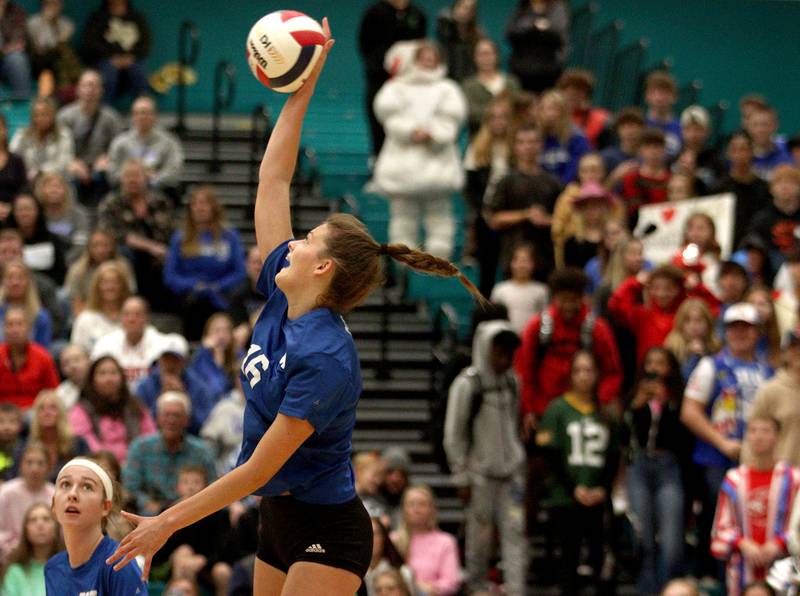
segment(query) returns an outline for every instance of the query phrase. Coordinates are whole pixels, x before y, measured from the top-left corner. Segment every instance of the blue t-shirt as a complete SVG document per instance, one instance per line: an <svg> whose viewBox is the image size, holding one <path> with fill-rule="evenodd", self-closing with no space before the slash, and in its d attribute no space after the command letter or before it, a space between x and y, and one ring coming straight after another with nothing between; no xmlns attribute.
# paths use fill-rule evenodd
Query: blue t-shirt
<svg viewBox="0 0 800 596"><path fill-rule="evenodd" d="M578 164L582 156L590 152L591 148L587 139L577 128L574 127L566 145L562 144L558 137L549 134L544 140L543 148L539 158L539 165L547 172L558 178L563 185L577 179Z"/></svg>
<svg viewBox="0 0 800 596"><path fill-rule="evenodd" d="M665 122L657 121L647 116L645 123L649 127L653 127L662 130L665 136L665 147L668 158L674 158L680 153L682 146L682 132L680 122L677 118L673 118Z"/></svg>
<svg viewBox="0 0 800 596"><path fill-rule="evenodd" d="M49 559L45 566L45 574L46 592L48 596L136 596L148 594L147 584L141 579L141 570L135 560L119 571L114 571L112 565L108 565L104 562L115 550L118 543L105 535L89 560L85 563L75 568L70 567L67 552L63 551Z"/></svg>
<svg viewBox="0 0 800 596"><path fill-rule="evenodd" d="M298 500L319 504L343 503L355 497L354 479L350 459L357 404L362 388L359 360L353 339L342 317L327 308L315 309L294 320L288 320L286 297L276 285L275 276L287 263L288 241L275 248L265 262L256 287L268 299L254 328L250 347L241 367L242 386L246 397L243 444L237 465L247 461L278 413L308 421L316 430L268 483L254 493L263 496L276 496L288 491Z"/></svg>

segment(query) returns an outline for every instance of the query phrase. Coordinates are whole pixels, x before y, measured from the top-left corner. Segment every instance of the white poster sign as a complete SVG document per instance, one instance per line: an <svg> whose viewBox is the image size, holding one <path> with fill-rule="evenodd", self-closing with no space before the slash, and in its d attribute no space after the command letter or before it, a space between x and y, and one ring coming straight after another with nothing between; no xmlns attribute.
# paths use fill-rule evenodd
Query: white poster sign
<svg viewBox="0 0 800 596"><path fill-rule="evenodd" d="M690 215L697 212L705 213L714 220L716 228L716 239L721 248L721 259L727 259L733 250L733 230L735 214L735 195L728 193L711 196L642 206L639 210L639 218L634 234L643 239L645 258L656 264L670 261L681 246L685 222Z"/></svg>

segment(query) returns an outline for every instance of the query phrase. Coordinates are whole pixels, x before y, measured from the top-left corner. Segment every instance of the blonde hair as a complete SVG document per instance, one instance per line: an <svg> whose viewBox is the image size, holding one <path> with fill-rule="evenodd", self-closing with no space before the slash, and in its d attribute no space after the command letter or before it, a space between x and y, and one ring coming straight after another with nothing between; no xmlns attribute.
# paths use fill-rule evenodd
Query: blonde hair
<svg viewBox="0 0 800 596"><path fill-rule="evenodd" d="M4 278L7 276L9 269L16 268L25 273L28 283L23 302L21 306L25 313L28 320L29 324L33 325L41 309L41 302L35 280L29 268L21 260L14 260L5 265L3 273ZM6 289L4 283L0 289L0 302L7 303Z"/></svg>
<svg viewBox="0 0 800 596"><path fill-rule="evenodd" d="M73 191L71 186L67 181L63 175L56 171L44 171L37 178L34 185L34 196L40 203L44 210L44 203L42 198L45 185L52 180L58 180L61 184L64 194L64 207L65 211L69 211L73 207L74 203Z"/></svg>
<svg viewBox="0 0 800 596"><path fill-rule="evenodd" d="M643 245L641 239L634 237L628 237L627 239L621 240L611 253L608 259L608 263L603 276L603 280L613 292L622 282L630 276L629 272L625 268L624 256L626 251L632 244L637 243Z"/></svg>
<svg viewBox="0 0 800 596"><path fill-rule="evenodd" d="M30 425L30 434L28 438L42 442L42 431L38 421L38 412L47 400L52 400L56 406L58 411L58 418L56 423L57 439L57 451L59 456L66 458L73 454L74 440L74 435L72 429L67 417L67 412L62 400L55 390L49 389L43 389L37 396L32 405L33 414ZM56 462L50 462L52 466Z"/></svg>
<svg viewBox="0 0 800 596"><path fill-rule="evenodd" d="M562 92L555 90L550 90L541 95L537 108L537 115L538 125L544 136L552 134L558 138L559 142L563 145L567 144L572 131L572 121L565 98ZM547 102L551 102L556 103L561 113L561 116L558 122L553 126L548 126L543 123L542 118L542 113Z"/></svg>
<svg viewBox="0 0 800 596"><path fill-rule="evenodd" d="M490 166L492 162L492 156L497 139L493 136L488 123L491 111L498 109L507 109L509 121L504 139L506 156L510 156L510 149L512 141L513 127L511 122L513 107L509 98L505 95L500 95L489 104L484 113L481 126L475 136L471 145L476 168L481 168Z"/></svg>
<svg viewBox="0 0 800 596"><path fill-rule="evenodd" d="M422 484L416 484L407 487L403 494L401 508L402 506L402 514L397 531L397 539L393 541L398 550L404 559L407 558L411 537L411 533L406 520L405 511L406 502L409 494L413 491L421 492L427 496L430 501L432 508L432 514L426 529L430 531L436 529L438 525L437 507L435 495L429 486Z"/></svg>
<svg viewBox="0 0 800 596"><path fill-rule="evenodd" d="M120 292L117 301L117 311L121 308L123 304L131 294L131 289L129 280L125 271L121 265L115 261L106 261L99 266L92 275L90 283L87 302L86 309L92 311L101 311L100 284L102 276L110 272L117 276L117 280L120 284Z"/></svg>
<svg viewBox="0 0 800 596"><path fill-rule="evenodd" d="M683 327L690 314L695 311L700 313L706 324L707 332L703 342L706 355L718 352L722 346L720 341L715 332L715 320L709 308L705 302L696 298L688 298L682 302L676 313L672 329L665 340L663 345L673 353L680 363L685 362L689 355L688 344L683 332Z"/></svg>
<svg viewBox="0 0 800 596"><path fill-rule="evenodd" d="M225 218L223 206L220 202L215 187L208 185L201 185L192 190L191 195L184 222L181 243L181 254L186 257L198 256L200 252L199 231L191 215L191 203L203 195L211 204L212 216L210 229L214 242L219 242L225 227Z"/></svg>

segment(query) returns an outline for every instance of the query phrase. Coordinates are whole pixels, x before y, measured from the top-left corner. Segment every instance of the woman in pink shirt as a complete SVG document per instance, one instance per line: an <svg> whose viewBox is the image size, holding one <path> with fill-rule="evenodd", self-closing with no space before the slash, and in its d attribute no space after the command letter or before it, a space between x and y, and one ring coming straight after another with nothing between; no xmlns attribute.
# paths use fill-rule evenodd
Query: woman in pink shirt
<svg viewBox="0 0 800 596"><path fill-rule="evenodd" d="M87 377L87 383L82 392L79 400L69 413L69 420L75 435L85 439L91 451L110 450L124 465L130 442L137 437L154 433L157 429L148 410L129 392L123 370L117 361L111 356L103 356L91 364Z"/></svg>
<svg viewBox="0 0 800 596"><path fill-rule="evenodd" d="M456 540L453 536L438 529L436 504L434 494L428 486L416 485L406 489L402 502L402 519L398 529L390 536L414 574L419 592L425 596L450 596L456 594L461 583L458 547Z"/></svg>

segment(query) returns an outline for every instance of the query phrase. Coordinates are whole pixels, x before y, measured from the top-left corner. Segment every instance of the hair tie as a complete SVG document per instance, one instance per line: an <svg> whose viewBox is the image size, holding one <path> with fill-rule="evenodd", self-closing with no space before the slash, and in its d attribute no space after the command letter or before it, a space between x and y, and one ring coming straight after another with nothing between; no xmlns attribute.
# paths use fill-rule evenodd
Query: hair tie
<svg viewBox="0 0 800 596"><path fill-rule="evenodd" d="M86 458L77 457L71 460L64 465L58 473L56 483L62 474L69 468L75 466L81 466L87 468L97 475L103 487L106 494L106 500L113 501L113 484L110 476L107 471L95 462Z"/></svg>
<svg viewBox="0 0 800 596"><path fill-rule="evenodd" d="M389 254L389 248L387 244L383 243L381 243L379 249L378 254L381 255L385 255Z"/></svg>

